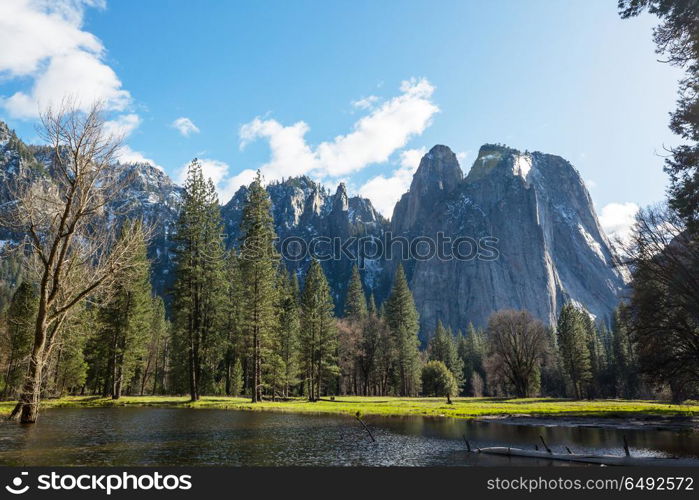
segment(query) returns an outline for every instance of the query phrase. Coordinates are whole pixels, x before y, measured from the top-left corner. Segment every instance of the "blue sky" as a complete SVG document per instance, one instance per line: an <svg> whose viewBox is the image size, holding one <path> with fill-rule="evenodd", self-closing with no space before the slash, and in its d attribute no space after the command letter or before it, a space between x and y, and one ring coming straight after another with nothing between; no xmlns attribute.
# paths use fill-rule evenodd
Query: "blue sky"
<svg viewBox="0 0 699 500"><path fill-rule="evenodd" d="M467 172L483 142L500 142L524 150L538 150L563 156L580 169L609 233L626 224L634 207L662 200L667 180L662 168L663 147L678 142L666 127L675 99L679 70L658 62L650 34L656 18L618 19L614 0L376 1L274 1L246 2L202 1L0 0L0 115L28 142L35 140L36 108L68 91L107 99L112 126L128 135L124 159L145 158L162 167L176 179L194 155L203 159L224 200L260 166L268 179L305 172L333 187L342 179L352 192L367 195L389 217L393 202L405 189L422 152L438 142L452 147Z"/></svg>

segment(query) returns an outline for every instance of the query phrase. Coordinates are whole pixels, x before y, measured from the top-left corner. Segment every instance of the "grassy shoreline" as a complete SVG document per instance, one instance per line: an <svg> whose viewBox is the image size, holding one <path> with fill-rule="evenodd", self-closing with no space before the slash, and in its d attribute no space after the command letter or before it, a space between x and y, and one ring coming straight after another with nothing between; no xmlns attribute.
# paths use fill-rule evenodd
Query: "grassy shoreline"
<svg viewBox="0 0 699 500"><path fill-rule="evenodd" d="M561 418L573 417L608 418L646 418L699 417L699 402L679 405L647 400L605 400L579 401L545 398L512 399L500 398L453 398L454 404L450 405L442 398L359 397L355 396L338 397L333 401L326 399L316 402L309 402L304 399L295 399L283 402L266 401L253 404L246 398L207 396L193 404L188 397L166 396L125 396L118 400L88 396L53 399L42 401L42 408L154 407L169 408L217 409L305 413L320 413L354 415L359 411L364 415L387 416L405 416L410 415L461 418L530 417ZM1 401L0 406L0 415L7 416L15 404L10 401Z"/></svg>

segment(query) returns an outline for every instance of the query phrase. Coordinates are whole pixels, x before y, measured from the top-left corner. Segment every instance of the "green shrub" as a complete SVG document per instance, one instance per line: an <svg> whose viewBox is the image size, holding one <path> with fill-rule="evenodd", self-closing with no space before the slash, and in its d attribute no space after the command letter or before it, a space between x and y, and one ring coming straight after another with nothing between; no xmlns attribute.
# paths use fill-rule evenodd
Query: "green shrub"
<svg viewBox="0 0 699 500"><path fill-rule="evenodd" d="M423 395L440 397L441 396L446 397L450 403L450 397L458 395L458 385L453 375L443 362L439 361L430 361L422 367L422 389Z"/></svg>

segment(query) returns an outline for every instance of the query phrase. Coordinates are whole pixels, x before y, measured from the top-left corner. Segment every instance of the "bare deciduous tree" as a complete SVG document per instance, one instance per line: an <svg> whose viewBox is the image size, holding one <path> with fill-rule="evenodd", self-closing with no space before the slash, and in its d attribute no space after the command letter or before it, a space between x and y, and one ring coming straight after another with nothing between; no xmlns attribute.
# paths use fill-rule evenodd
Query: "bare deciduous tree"
<svg viewBox="0 0 699 500"><path fill-rule="evenodd" d="M542 322L536 319L528 311L503 310L494 313L490 316L487 329L487 334L491 352L488 362L490 369L496 371L512 388L518 397L526 397L530 395L537 371L546 355L547 345L547 331Z"/></svg>
<svg viewBox="0 0 699 500"><path fill-rule="evenodd" d="M633 240L626 250L630 266L633 270L630 323L642 370L654 383L670 385L674 399L679 400L699 394L699 240L687 231L683 220L672 210L662 205L641 210L637 215Z"/></svg>
<svg viewBox="0 0 699 500"><path fill-rule="evenodd" d="M32 183L13 187L16 201L3 213L1 223L26 238L19 250L25 252L29 274L38 284L39 301L29 368L20 399L9 418L18 418L24 423L36 422L40 402L42 374L70 311L87 298L109 283L117 271L129 265L135 241L116 239L117 229L105 209L128 181L113 165L122 140L106 133L102 103L96 103L86 112L80 111L72 101L66 99L58 109L49 109L40 116L43 138L51 149L51 162L49 175Z"/></svg>

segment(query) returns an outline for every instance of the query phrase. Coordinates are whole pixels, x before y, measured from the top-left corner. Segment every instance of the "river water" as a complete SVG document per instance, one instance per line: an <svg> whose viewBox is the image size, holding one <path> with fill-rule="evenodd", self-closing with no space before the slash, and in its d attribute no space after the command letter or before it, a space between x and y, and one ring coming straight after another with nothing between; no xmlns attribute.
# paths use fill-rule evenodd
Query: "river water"
<svg viewBox="0 0 699 500"><path fill-rule="evenodd" d="M473 446L509 446L533 449L541 434L554 451L565 453L565 445L575 452L589 452L621 455L624 434L634 456L670 456L699 458L699 433L652 430L625 430L568 426L536 426L425 417L364 417L377 440L373 443L363 428L353 417L249 411L146 408L96 408L92 409L46 409L35 425L25 426L5 421L0 421L0 465L91 465L95 466L236 465L273 466L311 465L340 466L449 466L472 465L564 465L566 463L490 456L466 453L463 435L467 436Z"/></svg>

